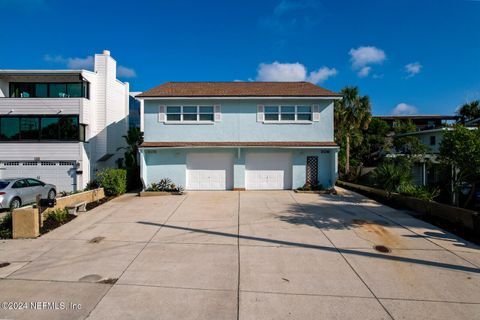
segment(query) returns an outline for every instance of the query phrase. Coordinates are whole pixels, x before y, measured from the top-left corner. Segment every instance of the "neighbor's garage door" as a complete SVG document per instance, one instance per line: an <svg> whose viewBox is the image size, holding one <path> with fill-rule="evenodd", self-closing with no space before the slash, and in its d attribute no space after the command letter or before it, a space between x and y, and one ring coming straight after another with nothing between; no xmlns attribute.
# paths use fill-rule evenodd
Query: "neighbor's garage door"
<svg viewBox="0 0 480 320"><path fill-rule="evenodd" d="M5 161L0 163L0 178L13 178L22 177L35 178L47 183L54 184L57 188L57 192L64 191L72 191L76 190L76 176L75 161Z"/></svg>
<svg viewBox="0 0 480 320"><path fill-rule="evenodd" d="M246 153L245 178L245 186L247 190L274 190L291 189L292 185L292 168L291 153Z"/></svg>
<svg viewBox="0 0 480 320"><path fill-rule="evenodd" d="M233 188L233 155L228 153L191 153L187 155L187 177L186 188L190 190L224 190Z"/></svg>

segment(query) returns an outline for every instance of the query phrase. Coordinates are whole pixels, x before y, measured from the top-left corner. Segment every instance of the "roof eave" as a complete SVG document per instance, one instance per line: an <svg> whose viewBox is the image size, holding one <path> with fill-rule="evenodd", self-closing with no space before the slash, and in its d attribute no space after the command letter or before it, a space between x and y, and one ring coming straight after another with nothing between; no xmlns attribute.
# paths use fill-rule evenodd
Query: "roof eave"
<svg viewBox="0 0 480 320"><path fill-rule="evenodd" d="M157 96L143 95L139 95L135 97L139 99L150 100L161 100L184 99L190 99L188 100L195 99L309 99L309 100L313 99L336 100L341 100L342 96L335 95L327 96Z"/></svg>

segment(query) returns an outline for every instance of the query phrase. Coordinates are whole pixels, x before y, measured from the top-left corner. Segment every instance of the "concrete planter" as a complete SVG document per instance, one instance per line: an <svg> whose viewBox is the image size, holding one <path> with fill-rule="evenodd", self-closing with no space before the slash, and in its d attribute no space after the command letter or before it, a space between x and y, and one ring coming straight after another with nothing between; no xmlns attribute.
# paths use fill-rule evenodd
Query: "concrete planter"
<svg viewBox="0 0 480 320"><path fill-rule="evenodd" d="M72 205L79 202L84 202L89 203L98 201L105 198L104 188L99 188L97 189L91 190L78 193L59 198L56 199L57 203L56 203L55 207L46 209L42 213L43 219L45 219L49 212L53 211L57 209L63 209L68 206Z"/></svg>
<svg viewBox="0 0 480 320"><path fill-rule="evenodd" d="M12 236L14 239L25 238L37 238L40 234L40 229L49 212L59 209L63 209L67 206L80 202L85 202L89 203L97 201L104 198L105 196L103 188L100 188L91 190L71 195L64 197L58 198L55 207L51 208L47 208L42 212L40 213L38 208L34 206L28 206L13 210L12 217Z"/></svg>
<svg viewBox="0 0 480 320"><path fill-rule="evenodd" d="M139 193L139 196L142 197L161 196L178 195L182 195L186 193L184 192L175 192L157 191L143 191Z"/></svg>
<svg viewBox="0 0 480 320"><path fill-rule="evenodd" d="M38 209L31 206L23 208L15 209L12 213L12 236L14 239L35 238L39 236L40 224L40 218Z"/></svg>
<svg viewBox="0 0 480 320"><path fill-rule="evenodd" d="M357 184L341 181L337 181L338 185L354 191L359 191L375 197L384 199L392 203L392 204L407 208L420 214L433 216L456 224L475 231L480 232L480 216L477 212L440 203L433 201L429 201L402 195L397 193L392 193L389 199L388 197L388 193L383 190Z"/></svg>

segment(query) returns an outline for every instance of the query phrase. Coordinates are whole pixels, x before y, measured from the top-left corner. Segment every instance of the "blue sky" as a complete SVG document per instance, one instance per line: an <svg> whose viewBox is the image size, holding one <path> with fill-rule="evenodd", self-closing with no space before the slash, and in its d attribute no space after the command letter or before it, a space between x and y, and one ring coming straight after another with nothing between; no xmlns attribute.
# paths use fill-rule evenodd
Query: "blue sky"
<svg viewBox="0 0 480 320"><path fill-rule="evenodd" d="M132 91L142 91L167 81L306 80L336 91L347 85L358 85L362 93L371 97L374 114L452 114L461 103L480 98L480 1L470 0L335 0L189 1L122 1L0 0L0 69L22 69L45 68L58 69L90 67L93 54L108 48L120 66L118 70L122 80L130 82Z"/></svg>

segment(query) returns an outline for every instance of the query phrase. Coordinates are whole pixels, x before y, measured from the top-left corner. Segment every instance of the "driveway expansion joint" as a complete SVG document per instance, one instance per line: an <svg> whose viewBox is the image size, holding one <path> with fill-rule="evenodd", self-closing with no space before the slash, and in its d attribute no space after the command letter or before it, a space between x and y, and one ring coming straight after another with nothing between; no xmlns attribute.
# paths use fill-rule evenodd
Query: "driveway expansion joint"
<svg viewBox="0 0 480 320"><path fill-rule="evenodd" d="M392 320L394 320L393 316L390 312L383 304L368 285L365 281L346 258L342 252L335 245L332 241L318 225L313 219L309 219L322 233L341 256L355 274L359 279L366 287L377 301L384 310L389 316ZM294 195L290 191L290 195L294 201L300 208L302 211L306 213L306 212L303 205L297 201L297 200Z"/></svg>

